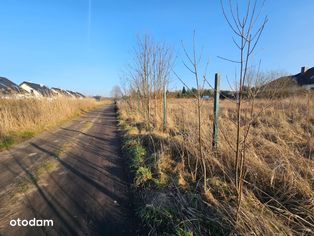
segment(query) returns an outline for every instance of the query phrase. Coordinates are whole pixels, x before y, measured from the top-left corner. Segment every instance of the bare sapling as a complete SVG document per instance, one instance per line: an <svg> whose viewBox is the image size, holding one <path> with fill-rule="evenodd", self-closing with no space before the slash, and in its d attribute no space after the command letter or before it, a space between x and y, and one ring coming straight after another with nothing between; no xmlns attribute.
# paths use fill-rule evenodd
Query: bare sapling
<svg viewBox="0 0 314 236"><path fill-rule="evenodd" d="M246 132L243 129L244 126L241 119L242 111L242 105L244 97L245 86L247 83L247 76L251 61L251 58L259 41L268 20L267 17L261 19L260 10L258 12L258 0L252 1L247 1L243 15L239 11L238 3L235 3L229 0L228 8L229 12L226 11L224 2L221 0L221 3L223 14L229 26L236 38L233 41L240 55L238 60L233 60L222 58L226 60L235 63L239 66L239 75L237 79L236 116L236 128L235 161L235 185L238 197L238 205L236 215L236 222L238 222L239 212L240 211L243 188L244 169L246 157L246 142L249 130L248 128Z"/></svg>
<svg viewBox="0 0 314 236"><path fill-rule="evenodd" d="M199 70L201 58L201 54L200 56L197 55L195 41L195 33L194 31L193 40L193 48L192 55L189 54L183 44L183 50L188 62L183 61L184 66L193 74L194 79L196 86L196 90L194 94L193 94L196 100L197 121L198 143L198 150L199 154L196 158L196 162L194 172L192 175L195 181L197 177L199 166L201 163L203 182L203 188L206 193L207 189L207 170L206 159L203 154L202 131L202 110L201 112L202 104L202 91L204 90L204 86L206 78L206 72L208 63L207 63L205 71L203 75L200 74ZM189 89L189 87L178 74L174 72L175 76L181 81L183 85Z"/></svg>

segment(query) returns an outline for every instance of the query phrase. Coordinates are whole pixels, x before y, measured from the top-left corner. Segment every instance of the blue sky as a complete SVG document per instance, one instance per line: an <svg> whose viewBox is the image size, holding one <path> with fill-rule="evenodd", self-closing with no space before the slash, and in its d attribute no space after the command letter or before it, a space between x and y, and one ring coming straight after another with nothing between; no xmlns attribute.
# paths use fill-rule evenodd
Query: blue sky
<svg viewBox="0 0 314 236"><path fill-rule="evenodd" d="M94 94L109 95L112 87L120 82L121 73L132 59L132 50L136 44L137 37L148 33L157 41L163 41L173 47L177 59L175 69L189 85L193 86L193 80L190 74L183 67L181 61L183 57L181 44L182 40L188 50L191 46L194 29L196 33L197 47L203 51L203 58L209 61L209 77L212 81L215 72L220 72L222 76L222 87L227 88L225 76L233 77L236 65L220 60L217 56L236 58L238 53L232 45L232 33L224 20L218 0L171 0L113 0L109 1L98 0L0 0L0 76L5 76L17 83L28 81L79 91L90 95ZM262 13L268 15L269 21L254 56L255 61L262 60L262 69L266 71L273 70L284 71L288 73L297 73L303 65L314 66L314 33L312 29L314 24L314 1L310 0L267 0ZM182 84L173 77L171 88L182 88Z"/></svg>

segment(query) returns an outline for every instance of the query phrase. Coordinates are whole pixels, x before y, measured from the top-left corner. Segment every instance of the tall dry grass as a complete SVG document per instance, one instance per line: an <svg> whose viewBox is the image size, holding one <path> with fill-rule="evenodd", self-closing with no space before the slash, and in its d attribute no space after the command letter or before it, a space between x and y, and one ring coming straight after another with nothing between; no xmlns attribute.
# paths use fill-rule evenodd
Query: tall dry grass
<svg viewBox="0 0 314 236"><path fill-rule="evenodd" d="M102 105L109 104L110 100L106 101L98 102L94 99L90 98L79 99L61 98L55 99L0 99L0 149L8 147L17 142L24 140L50 128L54 127L72 118L92 109Z"/></svg>
<svg viewBox="0 0 314 236"><path fill-rule="evenodd" d="M153 166L147 163L147 167L157 179L162 177L165 184L161 187L155 187L152 195L151 184L140 193L146 205L141 210L141 215L151 227L152 234L158 234L163 230L160 225L152 223L152 217L146 216L157 212L164 211L172 212L173 216L165 219L168 223L164 229L170 231L189 233L195 235L215 234L260 235L314 235L314 113L313 94L306 96L301 96L272 100L256 100L255 105L255 112L251 114L249 104L243 106L241 113L243 121L249 121L251 128L247 139L244 184L244 194L240 214L239 222L235 223L236 205L236 191L234 187L235 146L236 130L236 116L235 105L231 102L226 100L221 102L219 125L219 134L218 153L212 153L212 140L213 106L212 101L203 101L202 108L202 149L209 175L206 181L208 189L205 193L201 186L203 183L201 169L198 170L197 179L193 179L196 160L199 154L197 128L197 106L196 101L189 99L169 99L168 104L168 129L166 133L162 133L162 114L156 117L152 114L154 128L150 130L145 130L145 121L136 108L136 103L132 108L128 102L122 101L118 104L122 124L127 127L129 137L142 143L147 150L145 162L150 163L152 158L156 160Z"/></svg>

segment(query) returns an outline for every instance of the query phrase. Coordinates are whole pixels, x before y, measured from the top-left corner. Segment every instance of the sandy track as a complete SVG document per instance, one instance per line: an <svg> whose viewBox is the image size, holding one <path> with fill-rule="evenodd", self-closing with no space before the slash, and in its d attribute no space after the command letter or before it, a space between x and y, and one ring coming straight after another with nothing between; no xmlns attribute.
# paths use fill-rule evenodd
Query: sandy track
<svg viewBox="0 0 314 236"><path fill-rule="evenodd" d="M113 105L95 110L51 132L47 132L20 145L11 150L0 153L0 235L134 235L134 226L128 190L127 179L124 170L124 165L121 153L121 145L117 127L117 123ZM17 218L30 220L34 218L39 219L51 219L55 222L53 227L11 227L9 221ZM33 171L40 168L41 164L48 161L57 165L51 170L46 170L37 177ZM21 180L27 179L28 186L27 190L19 190Z"/></svg>

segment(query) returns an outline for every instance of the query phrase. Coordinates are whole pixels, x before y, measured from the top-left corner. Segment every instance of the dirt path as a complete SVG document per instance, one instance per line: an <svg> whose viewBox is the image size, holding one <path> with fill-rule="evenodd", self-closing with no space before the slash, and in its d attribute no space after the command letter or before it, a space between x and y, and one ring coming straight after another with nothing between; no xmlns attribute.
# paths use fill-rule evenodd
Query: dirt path
<svg viewBox="0 0 314 236"><path fill-rule="evenodd" d="M121 146L116 124L116 119L113 106L103 108L92 111L52 132L48 132L38 137L32 139L18 146L11 150L0 153L0 235L110 235L134 235L134 226L129 197L127 181L123 166L124 166L120 151ZM53 219L53 227L10 227L10 219Z"/></svg>

